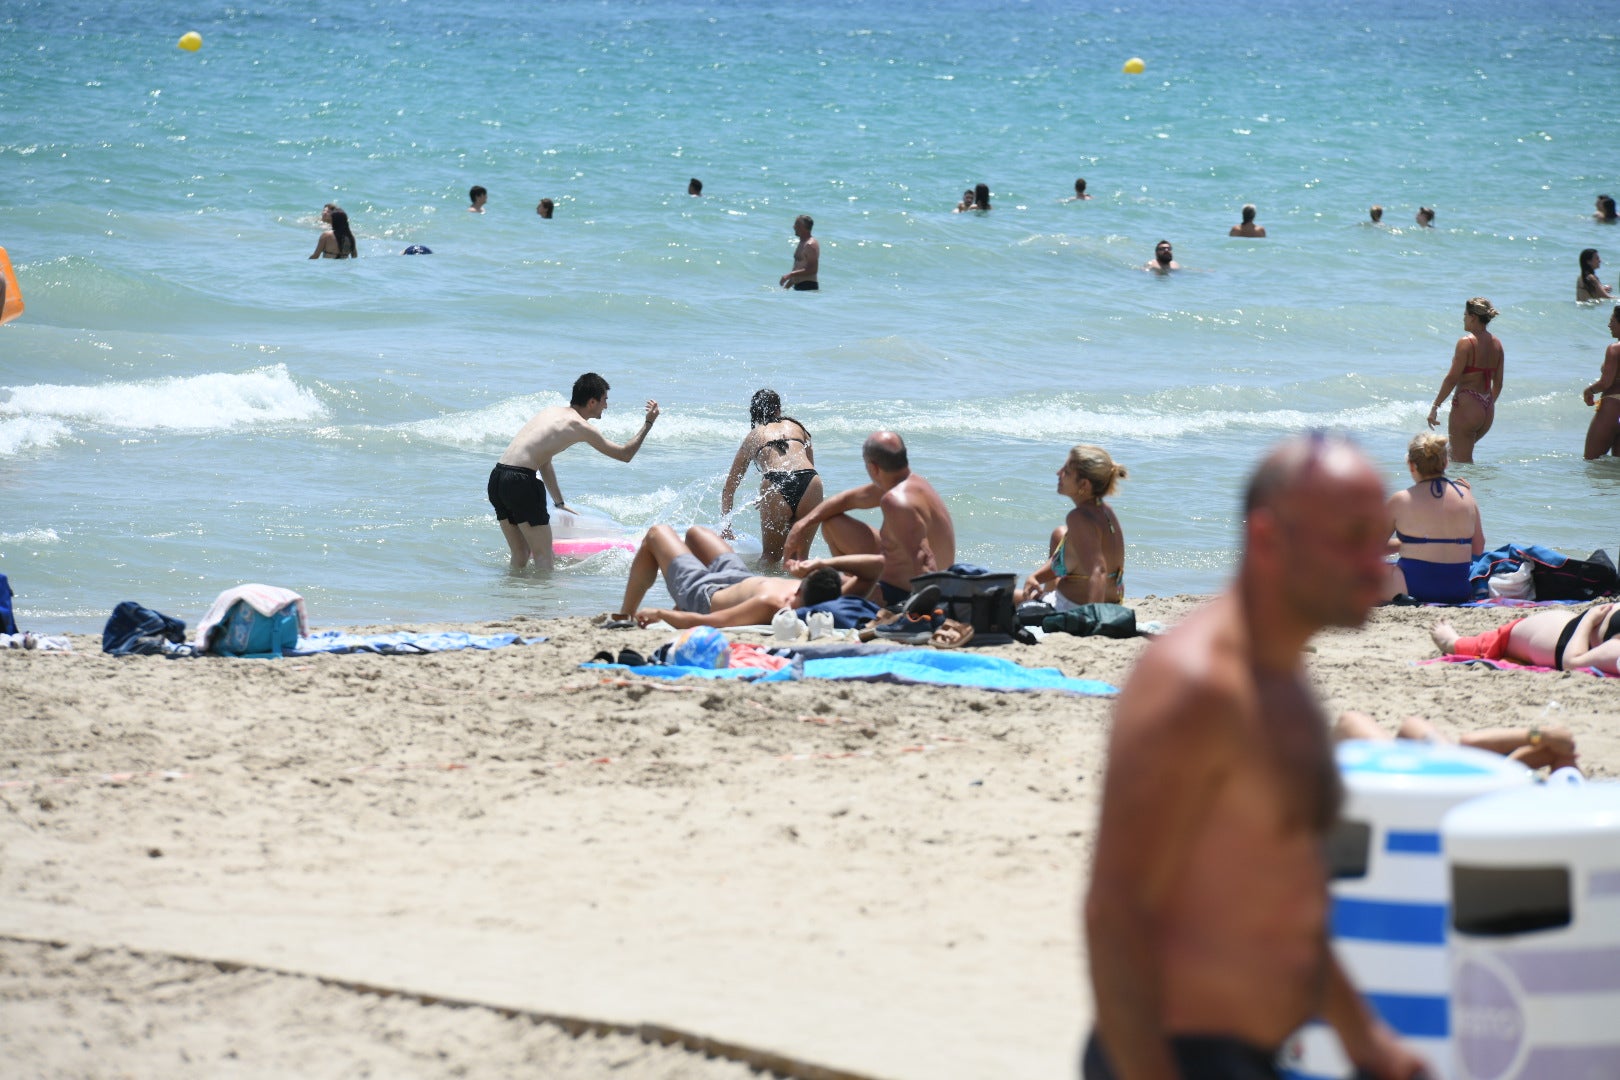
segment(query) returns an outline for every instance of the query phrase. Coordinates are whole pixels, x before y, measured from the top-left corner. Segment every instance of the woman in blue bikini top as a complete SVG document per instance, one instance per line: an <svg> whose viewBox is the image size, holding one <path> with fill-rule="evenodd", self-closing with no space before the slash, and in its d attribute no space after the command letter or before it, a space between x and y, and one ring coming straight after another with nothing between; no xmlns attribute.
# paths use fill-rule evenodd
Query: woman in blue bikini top
<svg viewBox="0 0 1620 1080"><path fill-rule="evenodd" d="M1388 505L1395 527L1390 549L1399 559L1391 567L1386 596L1390 598L1404 594L1424 602L1463 603L1473 599L1469 575L1472 559L1486 550L1479 508L1466 481L1452 480L1445 475L1448 464L1448 439L1428 432L1415 437L1408 446L1408 466L1415 483L1390 497Z"/></svg>
<svg viewBox="0 0 1620 1080"><path fill-rule="evenodd" d="M1116 514L1102 499L1115 491L1118 481L1128 475L1126 468L1116 463L1105 449L1080 444L1072 448L1057 476L1057 491L1075 502L1064 523L1050 534L1048 560L1030 575L1016 598L1020 602L1044 598L1061 612L1088 603L1106 602L1119 603L1124 599L1124 541Z"/></svg>

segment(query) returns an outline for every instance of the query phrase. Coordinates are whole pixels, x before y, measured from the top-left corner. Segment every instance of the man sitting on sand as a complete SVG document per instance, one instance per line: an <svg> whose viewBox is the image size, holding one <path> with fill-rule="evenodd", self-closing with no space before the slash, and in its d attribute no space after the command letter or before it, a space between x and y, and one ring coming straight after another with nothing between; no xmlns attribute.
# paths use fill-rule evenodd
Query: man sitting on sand
<svg viewBox="0 0 1620 1080"><path fill-rule="evenodd" d="M1247 204L1242 207L1241 213L1242 219L1240 223L1229 230L1229 237L1264 238L1268 235L1265 228L1256 224L1255 219L1257 210L1254 204Z"/></svg>
<svg viewBox="0 0 1620 1080"><path fill-rule="evenodd" d="M634 458L659 414L657 401L647 401L644 425L630 441L622 445L608 441L589 421L601 418L607 406L608 382L596 373L584 373L574 382L570 405L548 407L537 412L514 437L492 470L487 485L487 495L510 549L512 570L523 569L531 560L545 571L553 567L552 533L546 499L548 490L557 508L566 509L551 461L555 456L581 440L605 455L626 463Z"/></svg>
<svg viewBox="0 0 1620 1080"><path fill-rule="evenodd" d="M949 511L930 482L910 470L906 448L898 433L880 430L869 436L863 446L863 460L871 483L830 496L794 524L783 546L789 572L801 577L827 566L851 577L845 593L865 597L876 587L883 606L893 608L911 596L911 578L951 566L955 561L955 534ZM807 561L808 547L819 526L833 557ZM883 525L877 529L847 513L852 510L881 508Z"/></svg>
<svg viewBox="0 0 1620 1080"><path fill-rule="evenodd" d="M1522 664L1565 670L1592 667L1611 675L1620 674L1620 604L1598 604L1575 616L1566 611L1544 611L1509 622L1491 631L1470 637L1460 637L1448 621L1440 620L1431 630L1431 636L1442 653L1501 660Z"/></svg>
<svg viewBox="0 0 1620 1080"><path fill-rule="evenodd" d="M835 569L819 569L801 580L755 575L738 555L714 531L697 525L687 530L684 540L667 524L650 528L633 560L620 612L634 614L635 621L643 627L661 620L681 630L700 625L719 627L767 624L780 609L811 606L839 598L844 582ZM674 610L638 607L661 571L676 606Z"/></svg>

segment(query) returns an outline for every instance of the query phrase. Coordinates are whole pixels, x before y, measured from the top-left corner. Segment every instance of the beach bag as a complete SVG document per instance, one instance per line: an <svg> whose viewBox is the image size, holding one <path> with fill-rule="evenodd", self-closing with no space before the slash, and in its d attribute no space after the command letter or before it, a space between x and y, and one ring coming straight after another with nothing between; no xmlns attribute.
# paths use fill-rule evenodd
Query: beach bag
<svg viewBox="0 0 1620 1080"><path fill-rule="evenodd" d="M1490 599L1536 600L1537 592L1532 571L1534 564L1527 561L1516 569L1492 574L1487 580L1487 590Z"/></svg>
<svg viewBox="0 0 1620 1080"><path fill-rule="evenodd" d="M13 634L18 633L13 613L13 594L6 575L0 573L0 633Z"/></svg>
<svg viewBox="0 0 1620 1080"><path fill-rule="evenodd" d="M211 651L224 656L254 658L280 658L284 652L296 648L298 637L297 604L290 602L270 615L263 614L244 601L236 601L227 612L218 629L214 631Z"/></svg>
<svg viewBox="0 0 1620 1080"><path fill-rule="evenodd" d="M1588 560L1569 558L1560 567L1537 563L1531 564L1535 598L1542 600L1571 600L1584 601L1620 593L1620 576L1606 552L1601 550L1594 551Z"/></svg>
<svg viewBox="0 0 1620 1080"><path fill-rule="evenodd" d="M1097 635L1114 638L1130 638L1138 635L1134 610L1119 604L1107 603L1092 603L1049 615L1042 621L1042 630L1047 633L1067 633L1079 636L1092 636Z"/></svg>
<svg viewBox="0 0 1620 1080"><path fill-rule="evenodd" d="M971 625L974 632L970 646L1008 644L1019 629L1014 601L1017 575L1010 573L964 573L954 568L914 577L911 582L913 594L930 585L939 587L941 595L939 605L946 618Z"/></svg>

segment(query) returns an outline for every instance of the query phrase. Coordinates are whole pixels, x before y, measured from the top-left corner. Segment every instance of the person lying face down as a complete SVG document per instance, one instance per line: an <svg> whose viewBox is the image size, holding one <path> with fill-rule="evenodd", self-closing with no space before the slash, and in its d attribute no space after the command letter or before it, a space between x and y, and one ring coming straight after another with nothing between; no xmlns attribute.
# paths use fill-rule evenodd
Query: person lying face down
<svg viewBox="0 0 1620 1080"><path fill-rule="evenodd" d="M845 579L834 569L821 569L802 579L756 575L717 533L698 525L689 529L683 538L667 525L651 528L633 559L619 618L633 617L642 627L661 620L681 630L702 625L718 627L766 624L781 609L811 606L839 598ZM675 603L675 609L639 607L660 572Z"/></svg>

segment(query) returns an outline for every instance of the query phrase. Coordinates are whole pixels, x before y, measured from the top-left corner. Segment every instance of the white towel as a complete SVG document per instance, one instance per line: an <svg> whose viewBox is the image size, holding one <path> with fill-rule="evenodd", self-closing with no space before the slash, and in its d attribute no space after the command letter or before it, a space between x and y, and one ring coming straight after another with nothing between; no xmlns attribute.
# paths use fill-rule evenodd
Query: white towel
<svg viewBox="0 0 1620 1080"><path fill-rule="evenodd" d="M228 588L217 597L197 627L195 644L198 651L207 651L211 635L219 626L232 606L240 600L262 614L272 615L290 603L296 604L299 637L308 637L304 601L300 595L288 589L254 583Z"/></svg>

